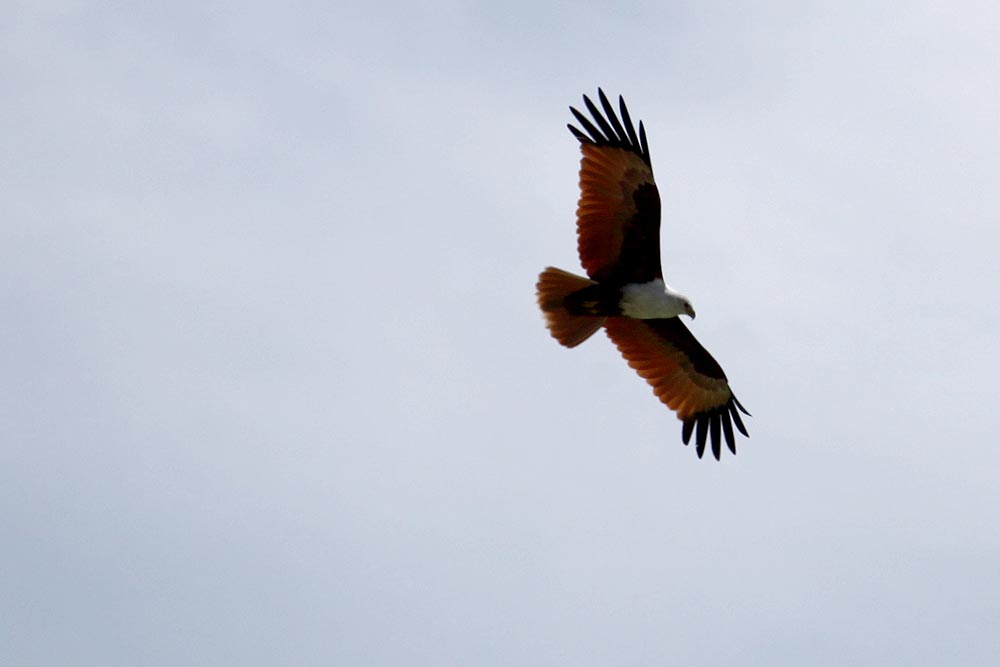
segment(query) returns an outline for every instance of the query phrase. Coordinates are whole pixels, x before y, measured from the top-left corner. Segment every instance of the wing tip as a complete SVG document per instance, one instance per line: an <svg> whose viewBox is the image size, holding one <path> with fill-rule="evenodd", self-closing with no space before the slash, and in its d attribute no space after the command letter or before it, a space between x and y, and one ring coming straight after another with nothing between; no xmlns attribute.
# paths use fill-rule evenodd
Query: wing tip
<svg viewBox="0 0 1000 667"><path fill-rule="evenodd" d="M749 416L749 413L732 394L727 402L719 406L696 413L683 419L682 434L683 444L688 445L694 433L698 459L703 458L707 445L711 446L712 454L716 460L721 460L722 447L723 441L731 454L736 455L736 440L733 428L733 423L742 435L749 438L749 434L739 415L740 410Z"/></svg>
<svg viewBox="0 0 1000 667"><path fill-rule="evenodd" d="M602 88L597 87L600 109L585 93L583 97L584 105L593 117L593 122L572 105L568 108L582 127L583 131L570 124L568 127L575 138L582 143L592 143L598 146L607 146L625 149L637 155L651 168L650 154L643 124L640 120L638 134L633 124L623 96L618 96L621 119L616 113Z"/></svg>

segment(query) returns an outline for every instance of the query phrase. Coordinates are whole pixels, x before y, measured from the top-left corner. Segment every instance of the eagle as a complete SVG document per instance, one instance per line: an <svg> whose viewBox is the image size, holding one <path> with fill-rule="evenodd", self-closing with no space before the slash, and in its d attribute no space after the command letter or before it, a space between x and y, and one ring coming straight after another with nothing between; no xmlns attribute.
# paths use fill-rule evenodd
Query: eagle
<svg viewBox="0 0 1000 667"><path fill-rule="evenodd" d="M720 460L722 436L732 454L736 452L733 424L745 437L749 437L739 413L749 414L731 390L725 371L678 317L684 314L693 320L696 313L689 299L663 281L659 237L661 203L653 173L645 129L640 121L637 134L623 98L619 95L620 118L602 90L598 89L599 109L586 94L582 99L593 120L573 107L569 108L582 130L572 124L566 125L580 144L582 156L579 178L581 194L577 209L578 253L587 278L549 266L540 275L535 289L550 334L563 346L574 348L602 327L631 367L651 385L657 398L675 412L682 423L682 441L688 445L694 432L698 458L702 457L709 440L715 458Z"/></svg>

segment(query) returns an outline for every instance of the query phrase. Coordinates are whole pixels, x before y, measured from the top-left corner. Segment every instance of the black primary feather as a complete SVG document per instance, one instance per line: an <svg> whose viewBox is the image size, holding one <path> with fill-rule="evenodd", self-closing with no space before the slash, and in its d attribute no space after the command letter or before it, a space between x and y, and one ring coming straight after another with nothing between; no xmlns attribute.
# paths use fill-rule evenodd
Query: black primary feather
<svg viewBox="0 0 1000 667"><path fill-rule="evenodd" d="M650 154L643 125L640 121L638 135L635 129L622 96L618 96L621 115L621 121L603 90L599 88L598 95L603 111L587 96L583 96L585 106L593 118L593 122L577 109L571 106L570 110L583 129L582 131L572 125L568 126L574 137L582 143L591 143L598 146L609 146L628 150L636 154L651 168Z"/></svg>

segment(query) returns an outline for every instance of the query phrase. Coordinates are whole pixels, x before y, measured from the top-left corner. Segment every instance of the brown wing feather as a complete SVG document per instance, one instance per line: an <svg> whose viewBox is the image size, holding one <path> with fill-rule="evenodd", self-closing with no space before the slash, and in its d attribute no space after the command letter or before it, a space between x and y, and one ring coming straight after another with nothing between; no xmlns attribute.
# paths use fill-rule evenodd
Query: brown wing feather
<svg viewBox="0 0 1000 667"><path fill-rule="evenodd" d="M732 397L725 375L717 364L677 318L658 320L645 320L617 317L607 320L606 330L631 367L647 380L660 400L677 413L682 421L699 412L723 405ZM680 326L688 336L680 335ZM699 362L697 369L694 360Z"/></svg>
<svg viewBox="0 0 1000 667"><path fill-rule="evenodd" d="M693 427L697 425L697 455L702 456L710 434L714 456L719 459L721 450L720 426L730 450L736 453L731 418L741 433L748 435L737 413L737 408L742 409L732 392L722 368L678 318L647 320L613 317L604 324L607 333L632 368L651 385L656 396L676 413L684 423L683 433L685 445L689 441Z"/></svg>
<svg viewBox="0 0 1000 667"><path fill-rule="evenodd" d="M660 213L660 200L651 171L635 154L622 149L583 144L580 177L581 195L577 210L578 247L581 261L590 278L607 283L647 282L661 276L658 230Z"/></svg>
<svg viewBox="0 0 1000 667"><path fill-rule="evenodd" d="M622 99L620 103L624 127L603 92L598 91L606 119L589 99L584 97L588 109L599 126L594 125L580 111L570 109L586 133L570 125L570 129L581 143L580 198L577 211L578 247L582 264L590 277L603 283L622 284L633 282L645 282L662 277L659 247L660 199L651 169L648 148L642 123L637 136Z"/></svg>

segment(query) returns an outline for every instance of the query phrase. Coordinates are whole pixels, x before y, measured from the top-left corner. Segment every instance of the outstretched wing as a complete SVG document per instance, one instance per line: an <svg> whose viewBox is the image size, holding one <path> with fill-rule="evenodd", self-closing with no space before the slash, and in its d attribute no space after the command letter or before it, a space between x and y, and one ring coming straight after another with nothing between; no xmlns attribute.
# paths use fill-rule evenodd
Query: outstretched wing
<svg viewBox="0 0 1000 667"><path fill-rule="evenodd" d="M659 243L660 199L653 177L645 131L641 121L637 135L623 99L619 97L621 121L603 92L599 88L598 95L604 113L585 95L584 101L594 123L574 107L569 108L583 129L568 125L569 129L580 142L583 155L580 173L581 195L577 209L578 247L581 261L589 276L602 283L613 284L644 283L662 277Z"/></svg>
<svg viewBox="0 0 1000 667"><path fill-rule="evenodd" d="M612 316L604 323L607 333L627 361L652 387L657 397L675 412L683 422L682 436L685 444L689 443L692 433L696 429L696 447L699 458L704 454L706 442L710 434L713 454L717 460L721 454L721 437L723 433L729 449L735 454L734 424L743 435L749 437L739 415L739 410L749 415L733 394L721 367L678 318L644 320Z"/></svg>

